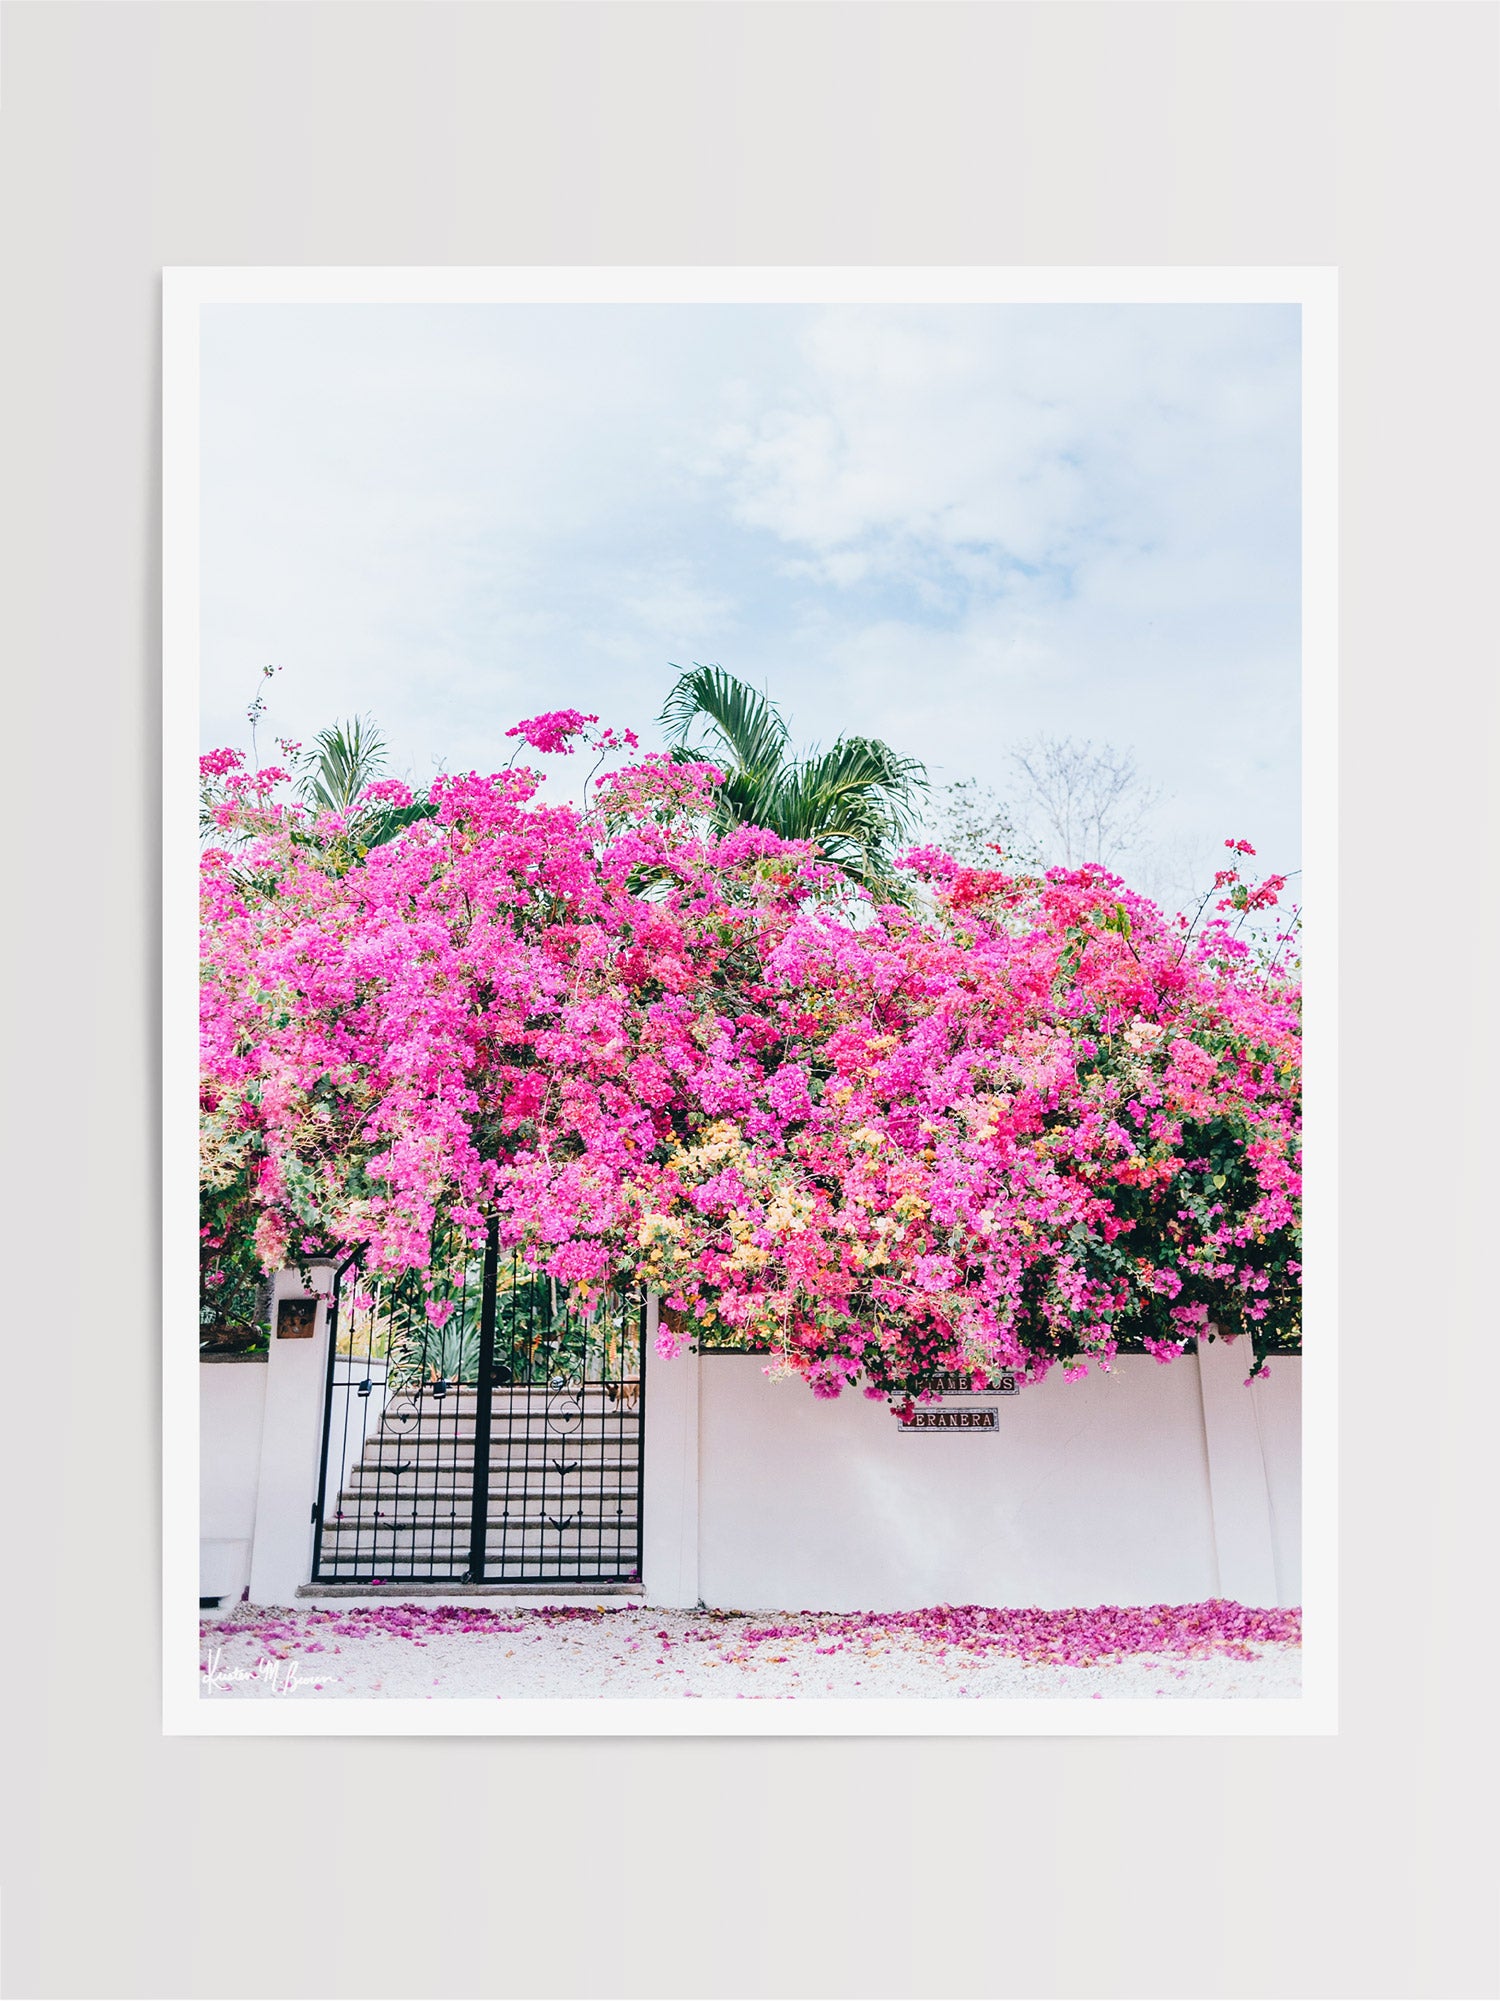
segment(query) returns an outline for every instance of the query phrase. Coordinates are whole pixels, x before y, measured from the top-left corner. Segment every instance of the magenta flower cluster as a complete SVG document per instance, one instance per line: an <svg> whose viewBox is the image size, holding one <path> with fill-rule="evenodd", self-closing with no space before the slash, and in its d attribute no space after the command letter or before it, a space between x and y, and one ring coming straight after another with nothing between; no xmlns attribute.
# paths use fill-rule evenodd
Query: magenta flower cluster
<svg viewBox="0 0 1500 2001"><path fill-rule="evenodd" d="M1300 1048L1298 983L1279 954L1247 944L1236 927L1278 891L1240 879L1240 843L1208 923L1171 918L1098 867L1024 875L962 868L931 847L907 855L913 906L875 905L801 844L752 827L715 831L715 768L648 756L603 779L589 808L542 803L533 771L442 777L430 788L436 814L355 859L310 816L216 752L205 770L211 816L227 838L203 856L202 1177L227 1232L252 1228L261 1264L364 1244L376 1270L424 1269L442 1294L433 1245L450 1222L473 1243L496 1211L504 1238L585 1303L615 1284L650 1284L663 1296L663 1352L689 1338L751 1341L823 1396L860 1381L874 1394L922 1391L955 1370L981 1388L996 1374L1107 1366L1123 1340L1169 1360L1210 1328L1252 1336L1252 1369L1299 1335ZM516 726L537 749L625 743L573 710Z"/></svg>
<svg viewBox="0 0 1500 2001"><path fill-rule="evenodd" d="M544 754L573 755L579 739L601 751L638 748L638 739L633 732L593 728L601 722L599 716L568 709L547 713L522 721L505 732L508 737L520 737L526 745Z"/></svg>

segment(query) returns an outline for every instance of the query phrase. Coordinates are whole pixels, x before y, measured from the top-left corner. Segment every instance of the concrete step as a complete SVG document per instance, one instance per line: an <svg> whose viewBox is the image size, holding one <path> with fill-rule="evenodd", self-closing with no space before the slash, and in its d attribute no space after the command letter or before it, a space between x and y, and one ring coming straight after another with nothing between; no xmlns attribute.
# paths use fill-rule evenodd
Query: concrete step
<svg viewBox="0 0 1500 2001"><path fill-rule="evenodd" d="M437 1575L429 1565L411 1571L374 1572L375 1584L368 1566L361 1571L327 1572L322 1580L298 1588L298 1599L362 1599L396 1601L424 1598L451 1599L483 1598L514 1599L544 1603L556 1600L588 1603L606 1597L643 1603L644 1591L638 1580L603 1570L596 1576L555 1569L537 1578L494 1568L482 1584L471 1584L462 1565Z"/></svg>
<svg viewBox="0 0 1500 2001"><path fill-rule="evenodd" d="M548 1526L520 1530L514 1525L490 1524L486 1541L495 1557L543 1550L564 1551L571 1557L583 1553L591 1558L620 1551L630 1553L635 1550L637 1525L634 1521L615 1524L565 1522L561 1530ZM365 1554L433 1555L454 1556L469 1549L470 1539L467 1524L455 1524L414 1532L408 1529L383 1531L368 1525L340 1534L326 1528L321 1542L325 1557Z"/></svg>
<svg viewBox="0 0 1500 2001"><path fill-rule="evenodd" d="M399 1481L388 1478L383 1482L372 1480L345 1489L325 1504L329 1515L372 1509L469 1512L474 1492L471 1482L437 1481L416 1476L403 1476ZM638 1481L620 1482L614 1475L600 1477L572 1476L564 1482L552 1477L544 1481L534 1478L530 1482L493 1480L487 1492L490 1507L554 1499L559 1495L586 1498L592 1502L630 1503L638 1489Z"/></svg>
<svg viewBox="0 0 1500 2001"><path fill-rule="evenodd" d="M576 1425L581 1422L593 1426L602 1422L635 1425L640 1415L635 1407L605 1401L560 1399L545 1403L541 1401L508 1409L500 1402L491 1409L491 1431L543 1423ZM440 1427L446 1433L455 1428L471 1436L476 1426L476 1415L471 1408L425 1403L416 1406L396 1405L370 1417L368 1429L428 1430ZM342 1429L335 1405L335 1429Z"/></svg>
<svg viewBox="0 0 1500 2001"><path fill-rule="evenodd" d="M337 1496L329 1495L326 1504L331 1511L344 1506L393 1505L408 1506L418 1501L467 1506L475 1489L471 1469L410 1461L397 1462L407 1469L397 1474L393 1466L382 1469L366 1466L350 1469ZM639 1489L639 1465L633 1461L620 1466L567 1464L565 1473L554 1467L491 1466L486 1489L492 1501L503 1498L513 1501L529 1496L586 1493L592 1496L629 1497Z"/></svg>
<svg viewBox="0 0 1500 2001"><path fill-rule="evenodd" d="M351 1487L369 1486L377 1480L391 1481L402 1468L401 1477L441 1475L451 1477L458 1484L470 1484L477 1464L473 1451L414 1441L409 1443L390 1442L367 1448L357 1461L348 1462L342 1469L344 1482ZM589 1441L576 1443L549 1442L545 1449L523 1454L518 1450L491 1452L488 1461L490 1481L510 1477L512 1481L566 1478L583 1471L596 1475L606 1469L615 1474L632 1471L641 1463L635 1451L588 1449ZM336 1476L340 1469L330 1465L330 1475Z"/></svg>
<svg viewBox="0 0 1500 2001"><path fill-rule="evenodd" d="M597 1463L605 1459L633 1464L639 1457L639 1440L631 1437L574 1435L515 1437L492 1441L488 1457L491 1466L507 1464L539 1466L558 1458L566 1463ZM374 1465L419 1458L429 1464L441 1458L444 1464L459 1463L471 1467L477 1457L473 1439L437 1438L423 1435L402 1437L384 1435L367 1440L361 1448L351 1443L345 1458L350 1466L358 1461Z"/></svg>
<svg viewBox="0 0 1500 2001"><path fill-rule="evenodd" d="M612 1508L607 1511L566 1507L506 1514L498 1512L485 1517L491 1532L528 1533L547 1524L546 1533L555 1533L553 1525L559 1520L575 1527L600 1528L623 1533L634 1528L639 1518L633 1509L617 1514ZM467 1535L471 1518L468 1514L423 1516L385 1514L329 1517L324 1526L325 1539L336 1536L346 1540L352 1535L421 1533L445 1535L460 1530Z"/></svg>
<svg viewBox="0 0 1500 2001"><path fill-rule="evenodd" d="M320 1582L298 1586L298 1599L367 1600L374 1602L399 1602L426 1598L453 1601L484 1598L518 1601L525 1604L588 1603L607 1597L626 1602L644 1602L644 1589L639 1581L604 1577L581 1580L570 1577L530 1580L521 1579L501 1581L497 1578L471 1585L460 1575L452 1582L422 1580L401 1584L374 1586L367 1582Z"/></svg>
<svg viewBox="0 0 1500 2001"><path fill-rule="evenodd" d="M640 1402L639 1380L625 1379L616 1384L552 1385L509 1385L497 1382L492 1393L492 1407L497 1411L531 1400L541 1404L549 1399L576 1397L588 1402L617 1407L622 1403L633 1410ZM442 1396L434 1396L430 1387L391 1390L389 1402L406 1401L423 1408L448 1412L458 1409L472 1414L477 1404L477 1391L471 1386L450 1386ZM358 1401L358 1384L365 1379L374 1382L377 1397L384 1387L376 1378L364 1378L356 1371L347 1378L340 1376L334 1383L335 1395L347 1394L351 1401Z"/></svg>
<svg viewBox="0 0 1500 2001"><path fill-rule="evenodd" d="M492 1469L503 1469L508 1462L518 1474L527 1467L534 1473L556 1461L568 1466L635 1465L641 1456L638 1442L633 1439L579 1439L575 1437L508 1441L493 1445L487 1460ZM472 1441L372 1440L362 1454L351 1447L345 1459L345 1471L352 1472L357 1466L368 1465L372 1471L393 1463L421 1463L429 1470L439 1462L445 1469L458 1462L468 1472L477 1461ZM417 1446L424 1444L431 1449L418 1453Z"/></svg>
<svg viewBox="0 0 1500 2001"><path fill-rule="evenodd" d="M498 1580L550 1577L607 1578L632 1581L639 1576L639 1561L633 1545L623 1545L618 1552L612 1544L601 1547L545 1546L493 1548L487 1552L486 1576ZM452 1547L404 1549L385 1547L321 1551L319 1571L321 1577L395 1580L402 1577L463 1578L469 1574L469 1549L466 1543Z"/></svg>
<svg viewBox="0 0 1500 2001"><path fill-rule="evenodd" d="M456 1514L468 1519L473 1505L472 1494L418 1494L391 1490L341 1497L326 1504L325 1512L329 1521L338 1518L429 1519L435 1514L443 1518ZM637 1488L622 1492L612 1487L585 1490L571 1485L562 1487L492 1490L487 1497L488 1513L498 1516L507 1513L514 1517L542 1510L555 1514L560 1503L568 1507L586 1506L591 1512L629 1513L637 1509Z"/></svg>
<svg viewBox="0 0 1500 2001"><path fill-rule="evenodd" d="M502 1520L536 1519L581 1509L589 1516L602 1519L630 1518L637 1512L635 1495L593 1494L540 1495L534 1492L530 1495L492 1496L485 1519ZM340 1522L422 1522L460 1520L466 1522L473 1518L470 1497L423 1499L389 1496L368 1498L364 1503L345 1502L325 1515L330 1527Z"/></svg>
<svg viewBox="0 0 1500 2001"><path fill-rule="evenodd" d="M580 1407L571 1402L508 1412L498 1410L492 1413L491 1437L542 1431L573 1432L581 1429L594 1436L603 1431L635 1431L639 1429L637 1412L597 1406ZM413 1435L472 1438L477 1428L474 1416L462 1412L424 1408L417 1414L392 1410L371 1421L363 1435L351 1424L350 1436ZM342 1434L342 1426L335 1424L335 1435Z"/></svg>
<svg viewBox="0 0 1500 2001"><path fill-rule="evenodd" d="M608 1531L608 1535L633 1536L641 1520L632 1508L617 1516L613 1509L579 1509L573 1506L539 1510L534 1513L485 1516L489 1535L556 1537L560 1532L570 1536L575 1531ZM332 1515L321 1530L325 1545L375 1537L421 1537L426 1541L446 1541L450 1535L461 1535L468 1541L469 1515L361 1515Z"/></svg>
<svg viewBox="0 0 1500 2001"><path fill-rule="evenodd" d="M341 1495L353 1498L374 1493L468 1494L474 1488L474 1461L424 1459L412 1454L378 1463L365 1462L345 1469ZM565 1486L628 1491L638 1483L640 1461L633 1459L570 1459L562 1461L490 1462L488 1483L492 1491L524 1492Z"/></svg>

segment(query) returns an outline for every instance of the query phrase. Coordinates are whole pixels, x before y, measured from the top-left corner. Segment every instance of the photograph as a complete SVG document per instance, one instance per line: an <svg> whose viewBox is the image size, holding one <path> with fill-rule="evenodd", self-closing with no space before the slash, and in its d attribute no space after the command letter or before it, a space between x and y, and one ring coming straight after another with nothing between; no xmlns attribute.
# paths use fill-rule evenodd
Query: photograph
<svg viewBox="0 0 1500 2001"><path fill-rule="evenodd" d="M1329 274L942 272L299 272L181 268L165 281L168 961L167 1674L170 1727L192 1731L1306 1731L1332 1727L1303 1670L1304 1576L1329 1578L1333 1433L1304 1423L1303 1058L1304 712L1331 663L1307 655L1331 552L1331 480L1311 464L1332 407ZM1309 1366L1328 1408L1332 1315L1309 1313ZM1331 875L1313 866L1307 945L1331 936ZM197 1243L198 1348L187 1341L187 1248Z"/></svg>

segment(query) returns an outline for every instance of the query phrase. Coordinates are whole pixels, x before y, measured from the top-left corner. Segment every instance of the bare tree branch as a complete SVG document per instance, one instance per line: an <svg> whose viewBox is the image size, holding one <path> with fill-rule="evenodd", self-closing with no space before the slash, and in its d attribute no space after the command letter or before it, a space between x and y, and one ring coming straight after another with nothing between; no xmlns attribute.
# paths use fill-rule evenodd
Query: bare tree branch
<svg viewBox="0 0 1500 2001"><path fill-rule="evenodd" d="M943 785L937 792L932 825L940 846L957 861L971 868L993 868L1002 863L1013 870L1027 870L1040 866L1041 857L1038 845L1023 834L1012 811L991 786L972 777Z"/></svg>
<svg viewBox="0 0 1500 2001"><path fill-rule="evenodd" d="M1132 753L1107 743L1097 746L1089 741L1040 734L1010 754L1019 779L1018 802L1025 817L1033 821L1043 849L1054 862L1073 869L1090 863L1108 867L1138 844L1149 817L1161 798L1161 789L1143 780Z"/></svg>

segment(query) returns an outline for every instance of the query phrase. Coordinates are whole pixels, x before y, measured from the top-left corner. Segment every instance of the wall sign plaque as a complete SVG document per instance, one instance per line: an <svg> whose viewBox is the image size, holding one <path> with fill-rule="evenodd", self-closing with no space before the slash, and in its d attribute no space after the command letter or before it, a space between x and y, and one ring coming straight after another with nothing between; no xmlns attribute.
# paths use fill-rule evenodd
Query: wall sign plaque
<svg viewBox="0 0 1500 2001"><path fill-rule="evenodd" d="M903 1433L928 1433L966 1431L996 1432L998 1428L998 1408L993 1405L950 1410L939 1408L915 1409L900 1422Z"/></svg>
<svg viewBox="0 0 1500 2001"><path fill-rule="evenodd" d="M970 1375L949 1372L929 1379L925 1387L944 1397L988 1397L1017 1395L1020 1387L1016 1376L1008 1371L990 1379L983 1390L974 1390Z"/></svg>
<svg viewBox="0 0 1500 2001"><path fill-rule="evenodd" d="M316 1298L282 1298L278 1303L276 1333L278 1338L311 1338L314 1333L317 1304Z"/></svg>
<svg viewBox="0 0 1500 2001"><path fill-rule="evenodd" d="M944 1396L1010 1396L1018 1394L1019 1385L1014 1374L1007 1372L990 1380L982 1392L972 1389L970 1377L956 1374L945 1375L932 1385Z"/></svg>

